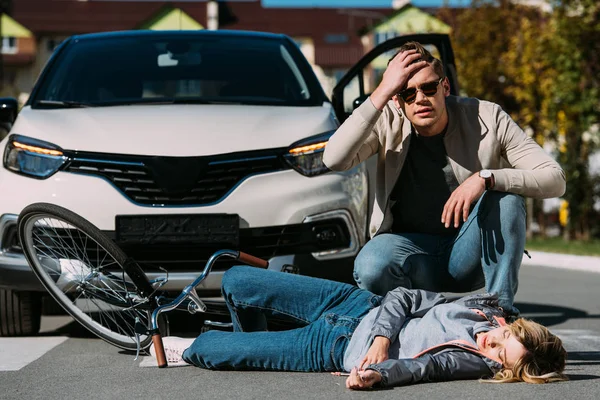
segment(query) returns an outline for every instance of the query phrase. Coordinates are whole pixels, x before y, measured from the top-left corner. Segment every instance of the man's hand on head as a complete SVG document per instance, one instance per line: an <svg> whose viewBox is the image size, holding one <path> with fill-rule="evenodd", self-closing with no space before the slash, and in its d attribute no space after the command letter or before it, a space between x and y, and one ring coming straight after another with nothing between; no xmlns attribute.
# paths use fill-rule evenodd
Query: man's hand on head
<svg viewBox="0 0 600 400"><path fill-rule="evenodd" d="M377 109L382 110L385 105L392 97L405 87L410 77L419 70L428 65L426 61L420 60L421 56L416 50L407 50L397 55L391 60L384 73L383 78L380 84L370 96L372 102Z"/></svg>
<svg viewBox="0 0 600 400"><path fill-rule="evenodd" d="M452 225L456 228L458 228L462 218L462 223L466 221L469 215L470 207L473 202L481 197L485 190L485 180L478 175L480 174L474 174L462 183L457 189L453 191L450 197L446 203L442 212L441 222L448 228Z"/></svg>

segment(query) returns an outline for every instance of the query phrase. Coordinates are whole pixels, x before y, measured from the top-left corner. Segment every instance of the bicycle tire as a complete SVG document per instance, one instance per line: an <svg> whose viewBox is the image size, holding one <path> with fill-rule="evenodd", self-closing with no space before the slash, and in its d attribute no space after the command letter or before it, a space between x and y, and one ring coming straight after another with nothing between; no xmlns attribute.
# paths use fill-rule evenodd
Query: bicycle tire
<svg viewBox="0 0 600 400"><path fill-rule="evenodd" d="M135 324L136 318L147 327L151 313L152 299L147 297L152 291L152 286L138 264L130 262L125 254L109 237L88 221L74 212L53 204L43 203L35 203L24 208L18 219L18 232L22 248L26 258L33 271L50 294L73 318L98 337L122 349L134 350L138 347L135 338ZM140 335L141 349L150 347L152 340L150 335Z"/></svg>

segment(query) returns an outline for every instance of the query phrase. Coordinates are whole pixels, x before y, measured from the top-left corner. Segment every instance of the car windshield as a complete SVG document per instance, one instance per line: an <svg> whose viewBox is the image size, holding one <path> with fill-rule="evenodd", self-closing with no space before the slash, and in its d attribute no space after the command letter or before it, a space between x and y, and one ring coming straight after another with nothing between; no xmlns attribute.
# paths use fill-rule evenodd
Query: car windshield
<svg viewBox="0 0 600 400"><path fill-rule="evenodd" d="M73 40L64 47L50 64L30 102L35 107L110 106L128 104L178 103L210 103L259 104L290 106L321 105L325 97L312 71L293 42L271 37L165 34L164 35L108 36Z"/></svg>

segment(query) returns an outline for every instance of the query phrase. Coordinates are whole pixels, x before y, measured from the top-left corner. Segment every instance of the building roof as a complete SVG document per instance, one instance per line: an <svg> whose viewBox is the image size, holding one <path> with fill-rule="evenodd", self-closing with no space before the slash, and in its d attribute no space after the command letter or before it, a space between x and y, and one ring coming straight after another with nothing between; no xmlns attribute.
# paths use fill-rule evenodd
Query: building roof
<svg viewBox="0 0 600 400"><path fill-rule="evenodd" d="M315 63L324 67L335 66L351 66L362 56L363 49L358 32L367 29L394 11L390 9L275 8L263 8L260 0L255 1L233 2L219 1L219 26L224 29L264 31L284 34L298 38L311 38L315 46ZM13 0L13 8L12 17L37 35L70 35L82 33L138 29L145 26L168 8L178 8L202 25L206 27L206 2L148 1L122 2L107 1L49 0ZM332 36L338 39L331 43Z"/></svg>
<svg viewBox="0 0 600 400"><path fill-rule="evenodd" d="M58 0L13 0L12 17L37 35L69 35L81 33L135 29L160 11L165 5L161 2L120 2L98 1Z"/></svg>
<svg viewBox="0 0 600 400"><path fill-rule="evenodd" d="M392 9L341 9L319 8L262 8L258 2L235 2L227 3L228 10L219 9L222 16L221 27L228 29L259 30L285 34L297 38L311 38L315 47L315 64L327 68L346 68L355 64L363 55L364 49L358 32L366 27L373 25L393 11ZM226 14L232 16L229 20L225 19Z"/></svg>
<svg viewBox="0 0 600 400"><path fill-rule="evenodd" d="M164 7L159 12L149 20L144 22L139 28L141 29L156 30L201 30L205 27L179 8Z"/></svg>
<svg viewBox="0 0 600 400"><path fill-rule="evenodd" d="M360 32L364 34L372 32L389 31L401 32L406 34L417 33L433 33L431 32L448 33L451 31L451 27L439 19L433 16L428 12L413 6L409 3L378 22L370 27L366 27Z"/></svg>
<svg viewBox="0 0 600 400"><path fill-rule="evenodd" d="M3 14L0 16L1 20L1 37L10 37L29 38L33 37L32 32L6 14Z"/></svg>

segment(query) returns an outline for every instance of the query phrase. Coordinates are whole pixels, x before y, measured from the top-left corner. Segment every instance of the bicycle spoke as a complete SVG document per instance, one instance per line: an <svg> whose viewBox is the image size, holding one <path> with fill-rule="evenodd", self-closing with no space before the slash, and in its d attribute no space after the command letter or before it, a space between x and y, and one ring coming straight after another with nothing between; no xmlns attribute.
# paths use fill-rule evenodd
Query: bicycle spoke
<svg viewBox="0 0 600 400"><path fill-rule="evenodd" d="M30 261L35 264L37 272L56 298L74 317L103 338L114 344L117 339L120 347L136 349L135 324L136 319L147 326L150 318L147 299L141 298L137 287L128 277L121 263L125 258L121 253L118 261L111 252L76 224L49 214L33 214L26 223L25 236ZM150 340L150 336L141 335L147 346Z"/></svg>

